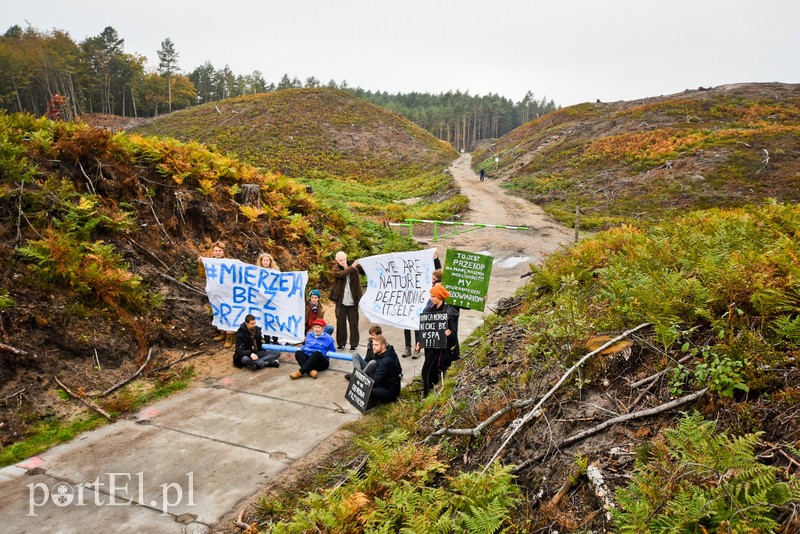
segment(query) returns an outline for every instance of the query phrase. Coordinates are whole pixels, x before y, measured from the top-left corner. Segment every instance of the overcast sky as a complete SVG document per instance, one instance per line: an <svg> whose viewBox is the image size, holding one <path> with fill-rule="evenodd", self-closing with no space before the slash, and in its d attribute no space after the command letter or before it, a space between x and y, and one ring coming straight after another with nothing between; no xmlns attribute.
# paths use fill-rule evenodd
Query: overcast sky
<svg viewBox="0 0 800 534"><path fill-rule="evenodd" d="M208 60L218 69L228 64L236 75L260 70L268 82L277 82L285 72L302 80L312 75L325 82L346 80L350 86L392 92L441 92L457 89L475 94L497 93L518 102L528 90L564 106L582 102L630 100L737 82L800 82L800 1L796 0L530 0L460 1L412 0L389 2L378 0L157 0L123 2L104 0L6 0L0 12L0 32L15 24L44 30L63 29L76 41L100 34L106 26L113 26L125 41L125 52L145 55L155 69L160 41L169 36L179 52L179 67L187 73Z"/></svg>

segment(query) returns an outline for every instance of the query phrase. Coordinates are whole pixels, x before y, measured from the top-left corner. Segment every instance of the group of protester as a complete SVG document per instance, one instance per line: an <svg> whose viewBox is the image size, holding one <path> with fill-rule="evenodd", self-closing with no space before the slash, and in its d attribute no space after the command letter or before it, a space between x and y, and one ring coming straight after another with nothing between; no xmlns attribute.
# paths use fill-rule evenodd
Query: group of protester
<svg viewBox="0 0 800 534"><path fill-rule="evenodd" d="M363 294L358 267L358 259L348 264L346 252L340 251L335 256L336 264L332 272L333 284L329 299L335 304L336 340L331 336L332 328L325 322L320 290L314 289L310 291L305 311L306 336L303 344L295 353L298 369L288 375L293 379L309 376L315 378L330 366L328 353L344 350L348 341L351 351L356 351L360 341L359 328L359 302ZM424 348L416 330L416 344L412 357L411 330L404 331L406 350L401 356L416 358L424 351L424 360L422 371L423 395L427 396L453 361L459 359L458 325L459 309L445 303L450 294L443 285L441 263L435 253L430 298L422 313L446 312L448 318L445 333L447 344L445 348ZM401 390L402 367L394 347L388 344L379 325L370 327L366 355L363 359L357 352L352 355L354 368L371 377L374 383L370 396L370 403L388 403L397 399ZM279 367L280 351L261 349L264 344L277 344L278 338L264 336L253 315L248 314L235 334L221 332L213 339L224 340L227 349L235 342L233 365L238 368L261 369L268 367ZM278 264L270 254L263 252L257 257L256 266L280 271ZM213 246L212 253L215 258L225 258L225 244L217 241ZM350 381L351 372L344 376ZM201 274L205 274L200 260Z"/></svg>

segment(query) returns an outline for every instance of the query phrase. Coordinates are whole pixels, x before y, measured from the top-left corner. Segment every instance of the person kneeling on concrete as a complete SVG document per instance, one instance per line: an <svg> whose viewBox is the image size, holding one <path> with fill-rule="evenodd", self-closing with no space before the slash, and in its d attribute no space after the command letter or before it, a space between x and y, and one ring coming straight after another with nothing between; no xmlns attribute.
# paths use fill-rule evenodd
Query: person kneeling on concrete
<svg viewBox="0 0 800 534"><path fill-rule="evenodd" d="M261 328L257 326L255 317L249 313L236 333L235 340L235 351L233 357L233 365L238 368L247 367L252 370L261 369L265 367L279 367L278 359L281 353L273 351L260 350L264 340L262 333Z"/></svg>
<svg viewBox="0 0 800 534"><path fill-rule="evenodd" d="M394 402L398 397L401 389L402 368L396 352L392 346L388 345L384 336L378 335L373 340L373 360L367 366L375 364L373 377L374 383L369 399L370 404Z"/></svg>
<svg viewBox="0 0 800 534"><path fill-rule="evenodd" d="M333 339L329 334L325 332L326 322L322 319L315 319L312 324L312 330L307 334L304 345L296 352L295 357L300 366L299 370L290 373L290 378L295 379L299 378L306 374L316 379L318 372L323 371L329 367L329 359L326 353L335 351L335 345Z"/></svg>

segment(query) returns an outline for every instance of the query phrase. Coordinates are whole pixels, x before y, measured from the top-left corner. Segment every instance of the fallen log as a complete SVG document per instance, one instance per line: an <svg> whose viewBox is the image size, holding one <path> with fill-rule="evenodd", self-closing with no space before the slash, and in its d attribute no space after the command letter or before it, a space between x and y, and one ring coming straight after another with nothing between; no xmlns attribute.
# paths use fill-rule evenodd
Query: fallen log
<svg viewBox="0 0 800 534"><path fill-rule="evenodd" d="M171 367L176 364L189 359L198 355L205 353L205 350L200 350L182 357L175 361L164 365L150 371L147 373L153 373L167 369Z"/></svg>
<svg viewBox="0 0 800 534"><path fill-rule="evenodd" d="M125 380L119 383L104 391L100 396L105 396L122 387L130 382L140 375L149 362L152 354L152 348L150 348L147 356L145 361L139 369L132 376Z"/></svg>
<svg viewBox="0 0 800 534"><path fill-rule="evenodd" d="M611 510L615 508L615 504L611 496L611 492L607 489L603 475L598 462L596 461L587 467L586 475L594 491L595 495L602 504L604 509L606 512L606 520L610 521L612 518Z"/></svg>
<svg viewBox="0 0 800 534"><path fill-rule="evenodd" d="M54 380L69 396L78 400L83 404L92 410L100 414L105 417L110 421L113 420L112 416L107 412L98 406L88 401L72 392L67 386L60 381L58 377L54 375Z"/></svg>

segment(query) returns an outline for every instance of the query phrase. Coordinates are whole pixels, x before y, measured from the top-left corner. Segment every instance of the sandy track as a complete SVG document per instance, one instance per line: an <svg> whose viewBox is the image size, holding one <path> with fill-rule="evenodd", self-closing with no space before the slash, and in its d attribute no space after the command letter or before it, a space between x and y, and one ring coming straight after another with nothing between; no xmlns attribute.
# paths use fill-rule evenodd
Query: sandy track
<svg viewBox="0 0 800 534"><path fill-rule="evenodd" d="M574 231L561 225L544 212L541 208L521 198L510 195L496 182L490 179L481 182L471 167L471 154L464 154L451 165L450 170L462 193L469 198L470 210L463 215L461 222L523 226L530 230L518 230L483 228L450 237L440 237L450 231L440 228L437 243L432 243L432 236L420 237L419 241L438 247L442 260L448 248L488 254L494 258L489 290L489 305L493 306L499 299L512 296L527 280L519 277L530 271L530 264L539 264L550 254L573 241ZM481 312L463 310L458 331L463 340L483 319Z"/></svg>

